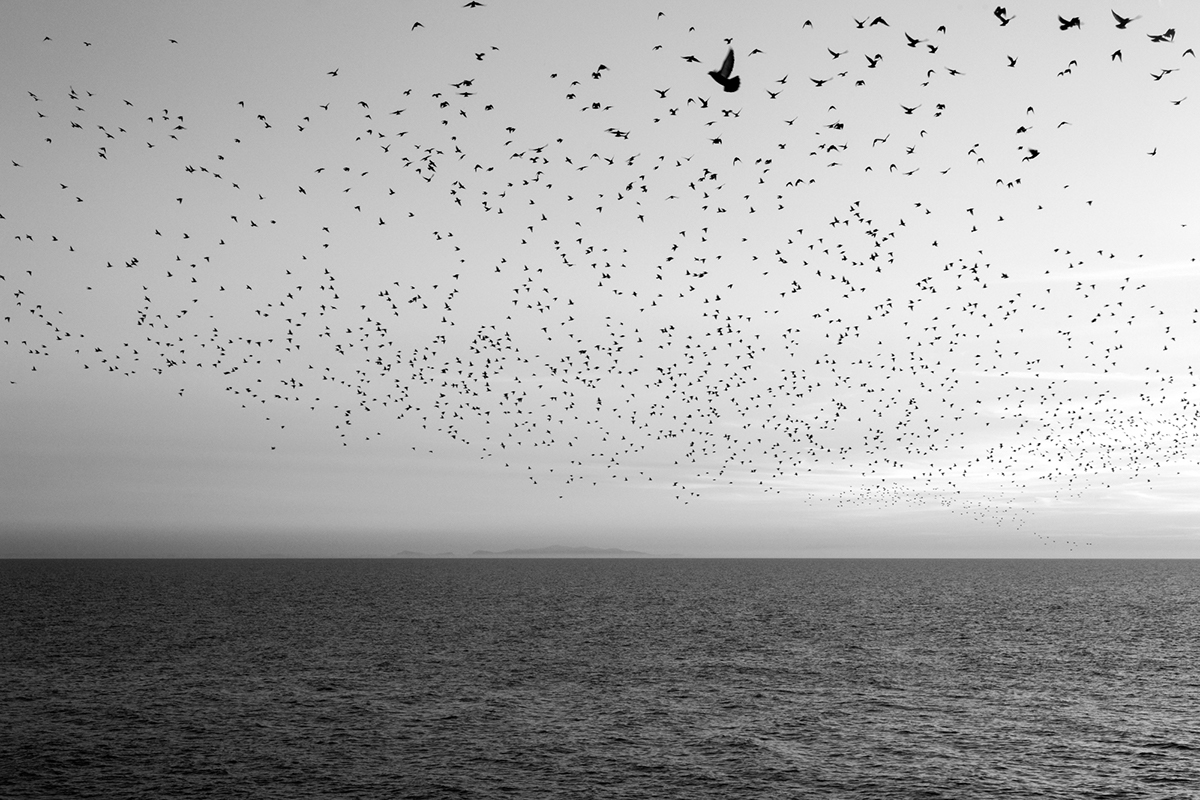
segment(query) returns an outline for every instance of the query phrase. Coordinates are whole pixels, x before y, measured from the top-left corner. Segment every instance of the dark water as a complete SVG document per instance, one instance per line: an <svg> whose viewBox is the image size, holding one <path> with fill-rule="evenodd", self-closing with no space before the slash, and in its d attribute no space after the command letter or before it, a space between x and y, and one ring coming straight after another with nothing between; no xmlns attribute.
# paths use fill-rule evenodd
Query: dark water
<svg viewBox="0 0 1200 800"><path fill-rule="evenodd" d="M1168 798L1200 796L1200 562L928 561L448 560L440 561L142 561L0 562L0 796L44 797L859 798Z"/></svg>

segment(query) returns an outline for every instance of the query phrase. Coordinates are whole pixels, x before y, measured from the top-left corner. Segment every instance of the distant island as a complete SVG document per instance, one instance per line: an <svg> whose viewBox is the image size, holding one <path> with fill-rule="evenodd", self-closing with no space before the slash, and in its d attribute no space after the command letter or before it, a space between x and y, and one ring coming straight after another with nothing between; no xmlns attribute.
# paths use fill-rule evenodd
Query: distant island
<svg viewBox="0 0 1200 800"><path fill-rule="evenodd" d="M500 551L476 550L464 557L472 558L537 557L586 558L650 558L659 557L654 554L638 551L625 550L617 548L600 548L580 546L550 545L545 547L523 549L519 548ZM403 550L394 554L392 558L450 558L463 557L451 552L432 554L409 550Z"/></svg>
<svg viewBox="0 0 1200 800"><path fill-rule="evenodd" d="M653 557L653 555L645 552L625 550L617 548L598 548L583 546L550 545L538 548L522 549L511 549L500 551L477 550L471 553L471 557Z"/></svg>

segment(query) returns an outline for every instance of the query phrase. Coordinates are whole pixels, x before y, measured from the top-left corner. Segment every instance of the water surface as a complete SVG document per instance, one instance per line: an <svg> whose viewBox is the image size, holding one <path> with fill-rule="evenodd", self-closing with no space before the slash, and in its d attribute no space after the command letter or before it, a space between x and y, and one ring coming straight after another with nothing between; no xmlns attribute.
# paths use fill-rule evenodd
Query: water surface
<svg viewBox="0 0 1200 800"><path fill-rule="evenodd" d="M0 561L0 783L10 797L330 797L829 798L1194 797L1200 786L1200 563L1188 561L685 560L446 560L370 561Z"/></svg>

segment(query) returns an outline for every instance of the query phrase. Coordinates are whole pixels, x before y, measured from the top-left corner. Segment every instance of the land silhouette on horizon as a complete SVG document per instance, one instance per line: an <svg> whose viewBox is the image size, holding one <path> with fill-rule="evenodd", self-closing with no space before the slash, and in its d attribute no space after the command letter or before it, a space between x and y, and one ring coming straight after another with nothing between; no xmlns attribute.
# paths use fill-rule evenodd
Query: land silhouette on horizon
<svg viewBox="0 0 1200 800"><path fill-rule="evenodd" d="M586 546L549 545L535 548L515 548L499 551L479 549L465 555L448 552L432 554L409 550L403 550L394 554L393 558L480 558L503 557L549 557L572 558L588 557L597 558L607 557L612 558L646 558L663 557L656 554L617 548L599 548Z"/></svg>

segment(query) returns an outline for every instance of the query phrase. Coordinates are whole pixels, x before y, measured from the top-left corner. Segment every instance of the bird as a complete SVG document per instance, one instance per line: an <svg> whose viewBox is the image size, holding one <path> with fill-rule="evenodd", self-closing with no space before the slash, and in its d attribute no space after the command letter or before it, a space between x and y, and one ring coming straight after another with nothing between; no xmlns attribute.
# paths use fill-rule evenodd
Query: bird
<svg viewBox="0 0 1200 800"><path fill-rule="evenodd" d="M1125 29L1128 24L1142 17L1140 15L1128 18L1118 15L1116 11L1112 10L1111 12L1116 22L1116 28L1121 29Z"/></svg>
<svg viewBox="0 0 1200 800"><path fill-rule="evenodd" d="M1060 15L1058 18L1060 30L1064 31L1073 27L1081 29L1081 19L1077 16L1068 20Z"/></svg>
<svg viewBox="0 0 1200 800"><path fill-rule="evenodd" d="M732 74L734 67L734 50L730 48L720 69L709 71L709 75L719 84L720 84L725 92L736 92L740 86L740 76L733 76Z"/></svg>

